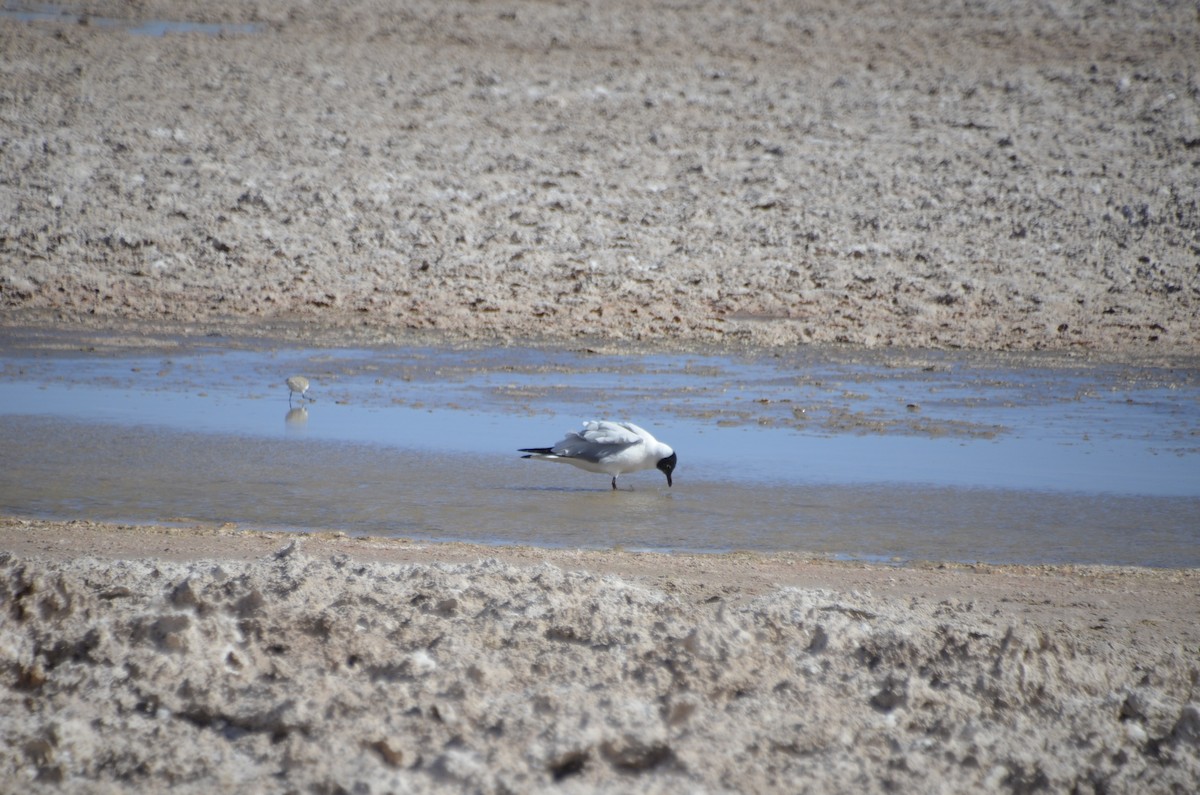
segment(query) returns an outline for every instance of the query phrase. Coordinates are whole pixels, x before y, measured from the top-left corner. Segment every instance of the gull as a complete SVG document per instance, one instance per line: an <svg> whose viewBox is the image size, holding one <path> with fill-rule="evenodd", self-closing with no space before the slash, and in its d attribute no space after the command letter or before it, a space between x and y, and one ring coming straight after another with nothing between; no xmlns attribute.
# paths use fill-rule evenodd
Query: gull
<svg viewBox="0 0 1200 795"><path fill-rule="evenodd" d="M551 447L519 449L527 458L567 463L588 471L612 475L612 489L617 490L618 475L656 467L665 474L669 488L672 484L672 474L677 462L677 456L670 446L658 441L646 430L630 422L585 421L582 431L571 431L560 441Z"/></svg>
<svg viewBox="0 0 1200 795"><path fill-rule="evenodd" d="M298 375L287 378L285 383L289 389L289 405L291 402L293 394L299 394L302 400L306 399L305 394L310 385L308 378Z"/></svg>

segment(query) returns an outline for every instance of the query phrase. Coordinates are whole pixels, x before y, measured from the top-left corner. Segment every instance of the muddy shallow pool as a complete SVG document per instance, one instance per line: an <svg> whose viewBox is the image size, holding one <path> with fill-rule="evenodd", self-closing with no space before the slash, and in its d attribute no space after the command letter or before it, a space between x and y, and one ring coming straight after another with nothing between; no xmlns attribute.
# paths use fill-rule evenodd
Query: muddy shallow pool
<svg viewBox="0 0 1200 795"><path fill-rule="evenodd" d="M348 349L226 347L216 341L169 351L7 351L0 377L0 440L6 462L0 477L0 512L22 515L98 518L137 522L200 521L297 530L335 528L351 533L560 546L682 550L794 550L855 559L1200 565L1200 390L1194 370L1099 365L1046 367L938 353L866 356L827 350L745 355L642 354L511 347ZM606 477L520 458L516 448L551 444L585 418L632 418L675 447L680 460L673 489L654 470L624 477L622 492L611 493ZM296 373L311 379L307 400L289 394L283 380Z"/></svg>

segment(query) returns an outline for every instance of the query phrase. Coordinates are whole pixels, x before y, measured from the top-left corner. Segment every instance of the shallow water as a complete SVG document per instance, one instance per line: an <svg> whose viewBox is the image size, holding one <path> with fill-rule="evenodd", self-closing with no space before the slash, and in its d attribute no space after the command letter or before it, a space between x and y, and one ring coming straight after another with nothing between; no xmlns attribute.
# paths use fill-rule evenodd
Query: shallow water
<svg viewBox="0 0 1200 795"><path fill-rule="evenodd" d="M0 19L7 18L29 23L85 24L106 28L122 29L133 35L160 37L170 34L196 34L213 36L226 35L244 35L261 33L263 26L255 23L201 23L178 20L150 19L138 21L91 15L59 4L14 2L14 0L5 0L0 6Z"/></svg>
<svg viewBox="0 0 1200 795"><path fill-rule="evenodd" d="M623 355L536 349L236 350L216 344L163 355L38 354L11 350L0 372L0 512L135 521L205 521L290 529L335 528L354 533L539 545L704 550L787 550L858 559L1200 565L1200 389L1196 371L1146 368L998 366L996 360L939 354L870 356L805 350L783 356ZM520 458L516 448L551 444L583 418L632 418L674 446L681 457L674 489L654 470L621 478L628 491L610 493L605 476ZM299 372L311 378L313 402L290 401L283 379Z"/></svg>

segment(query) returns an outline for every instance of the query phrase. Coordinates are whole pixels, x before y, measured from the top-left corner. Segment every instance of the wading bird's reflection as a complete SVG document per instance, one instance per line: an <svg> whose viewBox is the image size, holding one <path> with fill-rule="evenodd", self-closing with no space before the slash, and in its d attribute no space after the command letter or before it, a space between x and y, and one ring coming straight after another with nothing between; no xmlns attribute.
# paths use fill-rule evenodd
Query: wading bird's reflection
<svg viewBox="0 0 1200 795"><path fill-rule="evenodd" d="M285 416L285 427L288 432L296 432L303 431L306 427L308 419L308 412L306 407L300 406L289 409Z"/></svg>

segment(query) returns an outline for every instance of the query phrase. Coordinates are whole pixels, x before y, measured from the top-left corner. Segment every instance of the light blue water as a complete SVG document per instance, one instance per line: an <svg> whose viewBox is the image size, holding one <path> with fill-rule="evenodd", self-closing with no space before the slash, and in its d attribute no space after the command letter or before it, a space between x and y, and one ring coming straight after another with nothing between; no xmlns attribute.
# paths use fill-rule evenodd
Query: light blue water
<svg viewBox="0 0 1200 795"><path fill-rule="evenodd" d="M1200 565L1200 389L1195 372L1141 368L1003 368L942 354L864 359L802 351L790 356L626 356L523 349L213 350L170 356L6 356L0 372L0 440L8 462L0 476L0 512L156 522L175 518L301 529L333 527L351 532L550 545L715 550L737 548L804 551L851 558ZM551 444L586 417L630 418L650 428L680 453L674 489L654 470L622 479L636 491L610 494L605 477L519 458L516 448ZM298 372L309 376L316 401L291 409L283 379Z"/></svg>
<svg viewBox="0 0 1200 795"><path fill-rule="evenodd" d="M87 24L99 27L122 29L133 35L161 37L169 34L234 35L244 35L260 33L263 26L253 23L202 23L156 19L152 20L138 21L90 15L58 4L17 2L6 0L0 7L0 18L8 18L23 22Z"/></svg>

